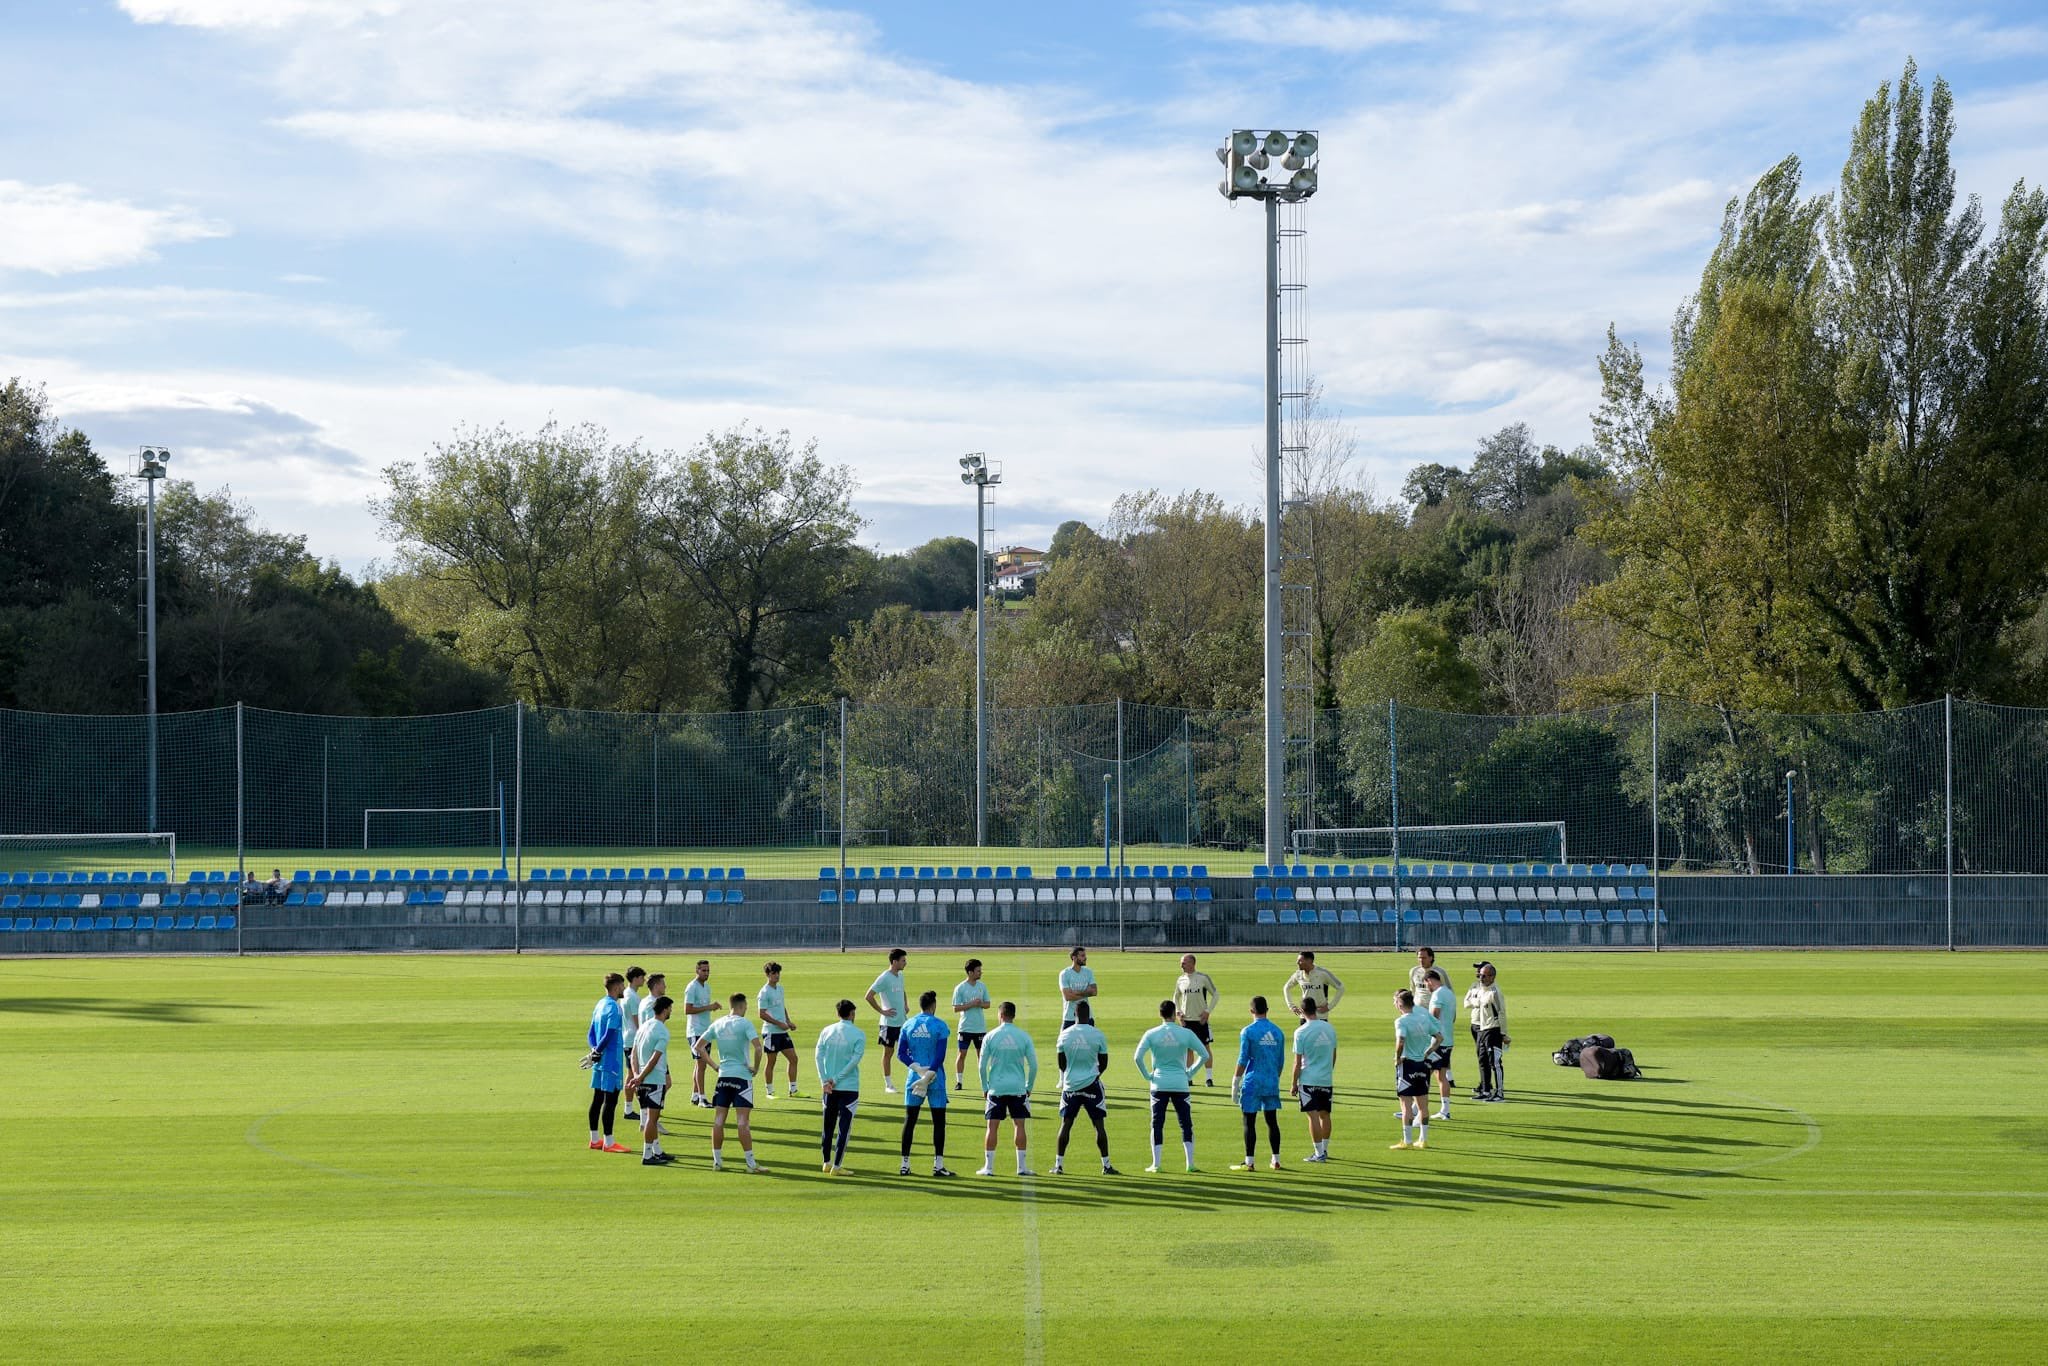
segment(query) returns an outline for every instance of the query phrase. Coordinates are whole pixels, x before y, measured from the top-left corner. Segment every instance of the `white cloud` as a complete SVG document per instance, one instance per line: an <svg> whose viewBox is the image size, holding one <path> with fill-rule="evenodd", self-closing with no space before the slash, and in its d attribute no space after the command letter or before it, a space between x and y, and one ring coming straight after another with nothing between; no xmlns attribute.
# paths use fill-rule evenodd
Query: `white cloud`
<svg viewBox="0 0 2048 1366"><path fill-rule="evenodd" d="M120 0L120 8L139 23L174 24L205 28L278 28L307 21L344 22L376 15L388 15L399 9L399 0Z"/></svg>
<svg viewBox="0 0 2048 1366"><path fill-rule="evenodd" d="M125 338L146 336L176 324L188 336L199 327L246 334L261 327L316 334L362 352L385 350L398 340L400 332L381 323L372 312L358 307L308 304L255 292L167 285L0 292L0 345L61 342L82 346L102 346Z"/></svg>
<svg viewBox="0 0 2048 1366"><path fill-rule="evenodd" d="M1353 54L1380 47L1418 42L1428 37L1436 29L1432 23L1302 3L1233 5L1207 9L1157 11L1150 17L1156 25L1217 40L1264 47L1313 49L1340 54Z"/></svg>
<svg viewBox="0 0 2048 1366"><path fill-rule="evenodd" d="M80 186L69 184L33 185L14 180L0 180L0 271L12 270L53 276L125 266L154 259L160 245L227 235L227 229L181 208L152 209L139 207L118 199L97 198Z"/></svg>

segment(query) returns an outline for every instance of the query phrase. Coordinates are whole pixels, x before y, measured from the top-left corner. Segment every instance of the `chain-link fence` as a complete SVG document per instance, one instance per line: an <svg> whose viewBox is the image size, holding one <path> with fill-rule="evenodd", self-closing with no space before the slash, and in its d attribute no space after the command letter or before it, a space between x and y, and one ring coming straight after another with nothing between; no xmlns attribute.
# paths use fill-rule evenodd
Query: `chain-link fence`
<svg viewBox="0 0 2048 1366"><path fill-rule="evenodd" d="M1056 871L1205 868L1211 877L1248 877L1263 864L1263 732L1260 714L1104 704L975 712L839 703L756 713L629 715L515 705L442 717L318 717L235 707L157 717L91 717L0 711L0 872L109 868L121 834L173 834L179 868L268 875L388 868L401 878L540 874L772 879L813 891L866 878L1052 877ZM1755 715L1657 699L1549 716L1465 716L1402 706L1322 713L1290 747L1290 855L1314 859L1400 847L1404 859L1536 860L1545 857L1645 871L1666 908L1696 906L1691 935L1735 943L1755 921L1742 898L1877 906L1902 942L1928 939L1925 897L1991 914L2025 889L2007 876L2048 872L2048 712L1950 700L1869 715ZM1056 936L1098 925L1099 908L1049 899L1028 917ZM2039 916L2031 909L1986 942L2026 942ZM1693 885L1700 874L1745 874L1755 887ZM854 918L891 917L878 893ZM977 746L986 748L986 784L977 784ZM1788 874L1826 879L1769 889Z"/></svg>

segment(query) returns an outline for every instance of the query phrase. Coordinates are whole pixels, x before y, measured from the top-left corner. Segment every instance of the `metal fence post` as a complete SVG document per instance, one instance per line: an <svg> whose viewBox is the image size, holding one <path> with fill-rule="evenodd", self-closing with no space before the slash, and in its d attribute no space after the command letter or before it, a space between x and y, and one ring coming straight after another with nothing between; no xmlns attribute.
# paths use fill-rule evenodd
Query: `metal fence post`
<svg viewBox="0 0 2048 1366"><path fill-rule="evenodd" d="M1955 947L1954 918L1954 834L1952 694L1944 694L1944 801L1945 815L1946 949L1953 952Z"/></svg>
<svg viewBox="0 0 2048 1366"><path fill-rule="evenodd" d="M1651 867L1653 895L1651 914L1652 943L1653 951L1661 951L1661 923L1662 917L1660 828L1661 820L1659 750L1660 732L1659 695L1653 690L1650 744L1652 827Z"/></svg>
<svg viewBox="0 0 2048 1366"><path fill-rule="evenodd" d="M515 701L515 752L513 858L513 946L515 954L521 953L523 948L522 937L525 884L523 873L523 785L524 781L523 740L524 702L520 699Z"/></svg>
<svg viewBox="0 0 2048 1366"><path fill-rule="evenodd" d="M237 884L239 888L247 884L244 814L245 810L244 759L244 704L238 700L235 707L236 803ZM235 940L237 956L242 954L243 924L247 917L249 906L242 904L238 889Z"/></svg>
<svg viewBox="0 0 2048 1366"><path fill-rule="evenodd" d="M1395 915L1394 946L1397 952L1401 946L1405 908L1401 895L1403 884L1400 845L1398 777L1397 702L1390 697L1388 703L1390 782L1390 819Z"/></svg>
<svg viewBox="0 0 2048 1366"><path fill-rule="evenodd" d="M1116 701L1116 825L1117 853L1115 874L1118 917L1118 950L1123 951L1125 947L1125 906L1128 890L1126 878L1127 849L1126 845L1124 771L1125 753L1123 700L1119 697Z"/></svg>
<svg viewBox="0 0 2048 1366"><path fill-rule="evenodd" d="M839 947L843 954L847 949L846 895L847 891L847 821L848 811L847 788L847 726L848 706L847 699L842 696L839 700L839 756L838 883L837 892Z"/></svg>

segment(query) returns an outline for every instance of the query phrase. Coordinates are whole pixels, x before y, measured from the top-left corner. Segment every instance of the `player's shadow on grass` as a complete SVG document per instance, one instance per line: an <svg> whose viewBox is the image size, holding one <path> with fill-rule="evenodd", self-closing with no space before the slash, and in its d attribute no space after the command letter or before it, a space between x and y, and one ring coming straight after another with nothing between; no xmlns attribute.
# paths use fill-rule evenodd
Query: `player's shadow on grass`
<svg viewBox="0 0 2048 1366"><path fill-rule="evenodd" d="M1517 1136L1531 1140L1645 1151L1710 1151L1714 1148L1763 1148L1776 1146L1759 1139L1605 1129L1589 1134L1566 1133L1555 1130L1506 1126L1490 1126L1485 1132L1489 1135ZM1700 1148L1679 1147L1687 1144L1708 1145ZM1747 1121L1729 1120L1734 1124Z"/></svg>
<svg viewBox="0 0 2048 1366"><path fill-rule="evenodd" d="M252 1009L248 1005L229 1003L198 1003L126 1000L114 998L32 997L0 998L0 1012L31 1015L81 1015L108 1016L132 1021L170 1023L202 1023L208 1021L210 1012Z"/></svg>

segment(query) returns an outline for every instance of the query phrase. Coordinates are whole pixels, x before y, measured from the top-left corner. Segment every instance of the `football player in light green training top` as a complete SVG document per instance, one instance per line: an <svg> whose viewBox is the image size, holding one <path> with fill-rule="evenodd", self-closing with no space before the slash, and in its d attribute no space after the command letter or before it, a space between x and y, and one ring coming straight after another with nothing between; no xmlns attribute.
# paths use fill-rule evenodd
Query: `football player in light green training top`
<svg viewBox="0 0 2048 1366"><path fill-rule="evenodd" d="M842 999L836 1005L837 1022L820 1032L815 1047L815 1060L823 1093L823 1122L822 1147L823 1171L831 1174L846 1175L845 1152L858 1102L860 1086L860 1063L866 1047L865 1034L852 1022L857 1007L850 999Z"/></svg>
<svg viewBox="0 0 2048 1366"><path fill-rule="evenodd" d="M964 1073L966 1054L971 1043L979 1057L986 1032L985 1011L992 1005L987 988L982 982L982 960L970 957L964 965L965 979L954 988L951 1008L959 1017L956 1030L957 1047L954 1084L956 1090L964 1090Z"/></svg>
<svg viewBox="0 0 2048 1366"><path fill-rule="evenodd" d="M1076 1116L1085 1109L1095 1127L1103 1174L1119 1174L1110 1162L1106 1120L1106 1102L1101 1076L1108 1063L1108 1046L1105 1035L1092 1024L1092 1010L1085 1000L1075 1005L1075 1023L1064 1029L1058 1037L1056 1058L1061 1070L1060 1128L1052 1174L1064 1174L1064 1154Z"/></svg>
<svg viewBox="0 0 2048 1366"><path fill-rule="evenodd" d="M760 1016L766 1057L765 1080L761 1092L763 1100L772 1100L777 1054L787 1055L789 1079L787 1095L797 1097L798 1055L794 1038L794 1027L787 1010L781 979L782 968L779 962L770 961L764 965L764 983L757 993L757 1009Z"/></svg>
<svg viewBox="0 0 2048 1366"><path fill-rule="evenodd" d="M1397 1011L1394 1052L1397 1094L1403 1111L1401 1141L1391 1145L1392 1149L1426 1148L1430 1070L1427 1058L1445 1037L1442 1024L1424 1008L1418 1005L1412 991L1403 989L1394 994ZM1408 1138L1412 1127L1415 1135L1413 1142Z"/></svg>
<svg viewBox="0 0 2048 1366"><path fill-rule="evenodd" d="M674 1161L674 1156L663 1152L660 1141L660 1116L665 1103L669 1078L668 1055L670 1035L667 1023L674 1002L665 994L647 998L646 1023L638 1029L632 1069L626 1081L627 1090L635 1093L645 1113L643 1124L643 1165L663 1165Z"/></svg>
<svg viewBox="0 0 2048 1366"><path fill-rule="evenodd" d="M716 1006L708 982L711 966L708 960L697 960L693 978L686 986L683 1000L686 1019L686 1038L696 1062L693 1068L691 1105L701 1109L710 1105L704 1086L707 1067L705 1056L697 1047L713 1022Z"/></svg>
<svg viewBox="0 0 2048 1366"><path fill-rule="evenodd" d="M750 1116L753 1105L753 1082L760 1070L762 1047L759 1032L747 1015L748 999L744 993L734 993L729 1000L730 1013L711 1026L692 1046L700 1061L709 1064L711 1048L715 1045L719 1054L716 1089L713 1097L712 1170L723 1170L722 1151L728 1113L737 1109L739 1137L749 1173L766 1170L757 1164L752 1143Z"/></svg>
<svg viewBox="0 0 2048 1366"><path fill-rule="evenodd" d="M1295 1061L1291 1092L1298 1097L1300 1108L1308 1117L1313 1148L1304 1161L1314 1163L1327 1162L1334 1088L1334 1065L1337 1049L1337 1036L1333 1026L1320 1017L1320 1008L1315 997L1305 995L1299 1007L1304 1022L1295 1031L1293 1042Z"/></svg>
<svg viewBox="0 0 2048 1366"><path fill-rule="evenodd" d="M1062 1027L1074 1023L1076 1002L1096 997L1098 990L1094 972L1087 966L1088 956L1086 947L1076 946L1070 952L1070 967L1060 971L1058 979L1064 1005Z"/></svg>
<svg viewBox="0 0 2048 1366"><path fill-rule="evenodd" d="M1188 1171L1194 1171L1194 1136L1189 1097L1191 1081L1191 1056L1198 1056L1205 1066L1211 1061L1210 1048L1190 1030L1174 1022L1178 1009L1170 998L1159 1004L1160 1023L1141 1038L1133 1059L1151 1089L1151 1141L1152 1163L1146 1170L1154 1174L1159 1170L1166 1110L1170 1103L1178 1119Z"/></svg>
<svg viewBox="0 0 2048 1366"><path fill-rule="evenodd" d="M1034 1175L1028 1168L1026 1122L1029 1118L1029 1096L1037 1081L1038 1061L1035 1046L1029 1035L1015 1024L1016 1004L1005 1000L999 1008L1000 1026L986 1037L978 1066L986 1104L985 1158L978 1175L993 1176L994 1154L1001 1122L1006 1117L1012 1121L1018 1176Z"/></svg>
<svg viewBox="0 0 2048 1366"><path fill-rule="evenodd" d="M877 1039L881 1052L885 1094L895 1094L891 1077L892 1061L896 1052L902 1029L908 1018L904 970L907 963L907 951L898 947L889 951L887 968L874 980L863 999L879 1016Z"/></svg>

